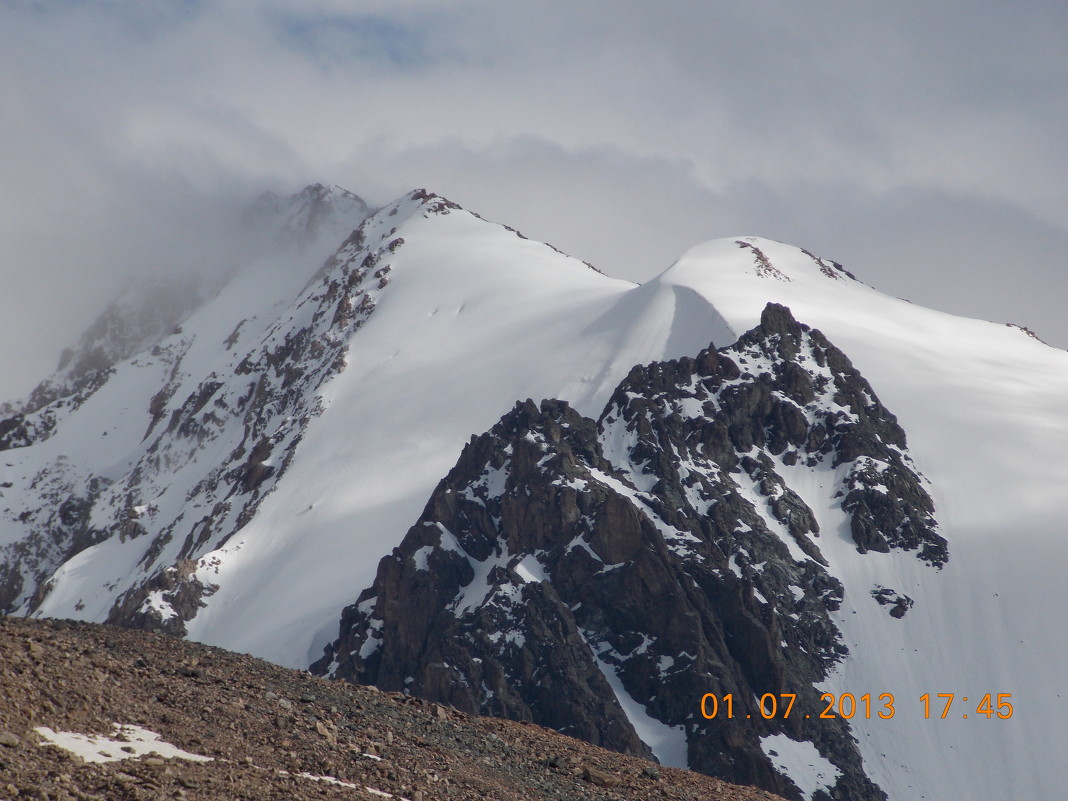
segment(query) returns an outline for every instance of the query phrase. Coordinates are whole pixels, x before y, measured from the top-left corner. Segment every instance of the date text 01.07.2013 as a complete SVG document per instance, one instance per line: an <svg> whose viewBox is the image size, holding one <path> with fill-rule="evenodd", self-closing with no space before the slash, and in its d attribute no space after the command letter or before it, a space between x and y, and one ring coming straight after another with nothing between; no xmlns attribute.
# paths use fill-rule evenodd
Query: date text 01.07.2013
<svg viewBox="0 0 1068 801"><path fill-rule="evenodd" d="M951 693L923 694L919 699L924 719L936 718L945 719L957 714L967 720L970 714L974 717L1007 719L1012 717L1014 710L1010 701L1011 693L988 693L973 695L971 704L968 696ZM865 719L892 719L897 712L895 696L889 692L875 696L869 692L858 696L852 693L823 693L820 700L826 705L818 714L804 714L805 718L815 717L825 719L841 718L850 719L858 716ZM702 717L710 720L718 718L790 718L796 699L796 693L766 693L761 695L754 711L746 711L740 704L737 715L735 710L734 695L730 693L719 696L708 692L701 697L700 708Z"/></svg>

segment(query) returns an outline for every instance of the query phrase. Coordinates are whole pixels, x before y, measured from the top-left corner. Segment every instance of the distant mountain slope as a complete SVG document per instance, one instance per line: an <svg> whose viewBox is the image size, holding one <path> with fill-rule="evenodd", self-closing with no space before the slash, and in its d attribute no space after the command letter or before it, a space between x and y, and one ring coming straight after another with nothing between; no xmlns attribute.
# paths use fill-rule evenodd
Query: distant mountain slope
<svg viewBox="0 0 1068 801"><path fill-rule="evenodd" d="M110 367L147 349L175 331L181 322L224 285L242 265L242 259L255 258L256 250L280 251L294 256L322 250L324 241L331 251L372 211L362 199L344 189L314 184L287 198L267 192L246 210L241 232L235 238L242 241L234 263L216 265L217 274L206 275L193 264L188 275L157 274L152 263L123 290L92 323L75 346L63 350L57 370L40 383L25 400L0 402L0 413L10 417L18 413L29 414L58 399L93 391ZM0 447L27 444L43 434L39 430L18 439L0 432Z"/></svg>
<svg viewBox="0 0 1068 801"><path fill-rule="evenodd" d="M211 464L192 458L209 444L217 449L229 443L232 458L239 459L235 448L253 449L267 424L247 413L243 425L225 432L228 418L240 417L249 399L235 400L248 389L242 378L225 388L217 376L241 367L240 333L259 346L251 358L263 360L266 350L277 354L277 343L263 344L280 329L282 342L293 333L276 317L309 278L292 271L293 262L308 258L317 262L336 249L336 239L327 246L308 231L325 230L332 240L336 228L357 226L366 214L366 205L350 193L315 185L288 199L272 198L268 210L262 199L248 225L269 241L270 254L243 265L230 265L221 285L160 277L132 286L101 315L52 376L41 383L17 412L0 422L0 451L4 452L0 490L4 505L0 535L0 610L35 610L57 584L48 580L55 569L98 543L106 549L123 545L118 564L108 564L108 555L96 554L112 582L107 589L96 583L96 573L81 578L91 584L65 613L103 620L118 594L150 577L168 583L153 561L191 511L192 485L218 484L222 470L216 453ZM272 414L285 402L314 403L314 397L281 399L285 379L274 386ZM301 228L303 235L277 242L278 226ZM188 559L195 548L186 543L180 558ZM170 492L162 510L155 499ZM180 631L180 620L161 627Z"/></svg>
<svg viewBox="0 0 1068 801"><path fill-rule="evenodd" d="M113 365L151 347L175 330L179 325L202 301L202 289L193 278L145 277L127 287L97 318L75 346L63 351L56 373L38 385L17 411L29 414L57 400L79 393L92 392ZM32 435L28 435L22 444L28 444L44 432L37 431ZM4 436L4 443L10 446L18 441Z"/></svg>

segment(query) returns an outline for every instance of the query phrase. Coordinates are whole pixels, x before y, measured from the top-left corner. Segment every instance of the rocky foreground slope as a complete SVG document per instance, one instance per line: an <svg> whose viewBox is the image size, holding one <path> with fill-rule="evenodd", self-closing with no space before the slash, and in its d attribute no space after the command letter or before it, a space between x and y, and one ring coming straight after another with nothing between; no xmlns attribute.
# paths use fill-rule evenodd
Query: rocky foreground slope
<svg viewBox="0 0 1068 801"><path fill-rule="evenodd" d="M0 798L143 800L165 799L349 799L399 797L420 801L435 799L707 799L711 801L775 801L777 796L603 750L534 725L469 716L454 709L398 694L319 679L247 656L163 636L84 623L0 617ZM210 762L147 755L94 764L49 744L37 729L116 737L116 723L148 729L164 741ZM130 728L113 750L137 750L135 730Z"/></svg>

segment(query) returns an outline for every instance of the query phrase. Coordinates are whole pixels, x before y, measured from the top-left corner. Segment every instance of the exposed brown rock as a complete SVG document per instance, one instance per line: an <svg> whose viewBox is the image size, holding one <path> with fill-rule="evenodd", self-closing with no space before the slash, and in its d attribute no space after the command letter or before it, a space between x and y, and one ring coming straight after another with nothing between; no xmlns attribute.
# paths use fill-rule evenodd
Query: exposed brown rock
<svg viewBox="0 0 1068 801"><path fill-rule="evenodd" d="M767 792L731 785L687 771L659 768L660 782L649 779L649 762L603 750L537 726L470 716L408 696L319 679L246 656L149 633L79 623L0 618L0 721L20 745L0 749L0 796L98 801L184 799L210 801L310 801L314 799L381 798L365 788L416 801L454 801L590 799L654 801L782 801ZM42 746L33 728L111 735L116 722L140 725L186 751L214 758L201 763L150 756L108 763L86 763L55 746ZM609 777L604 784L549 765L583 765L591 777ZM279 712L291 711L286 729L275 727Z"/></svg>
<svg viewBox="0 0 1068 801"><path fill-rule="evenodd" d="M582 778L592 784L602 787L615 787L620 785L621 781L617 776L610 773L586 766L582 769Z"/></svg>

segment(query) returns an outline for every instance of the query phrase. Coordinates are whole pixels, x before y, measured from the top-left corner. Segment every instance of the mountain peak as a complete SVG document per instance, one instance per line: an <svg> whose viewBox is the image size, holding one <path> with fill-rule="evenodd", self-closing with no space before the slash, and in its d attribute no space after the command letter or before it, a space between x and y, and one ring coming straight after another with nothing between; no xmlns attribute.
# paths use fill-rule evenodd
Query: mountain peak
<svg viewBox="0 0 1068 801"><path fill-rule="evenodd" d="M361 197L339 186L314 183L293 194L282 196L269 191L261 195L246 214L246 221L254 228L265 228L272 239L289 246L305 247L322 238L341 239L373 211Z"/></svg>
<svg viewBox="0 0 1068 801"><path fill-rule="evenodd" d="M764 332L784 334L798 339L802 332L802 326L796 320L788 307L777 303L768 303L761 314L760 325Z"/></svg>
<svg viewBox="0 0 1068 801"><path fill-rule="evenodd" d="M764 288L758 291L767 293L772 282L783 284L800 283L806 285L814 284L826 287L829 282L860 283L854 275L837 262L817 256L805 249L757 236L744 236L710 240L693 247L662 274L662 280L683 284L706 281L710 277L725 280L759 281Z"/></svg>

